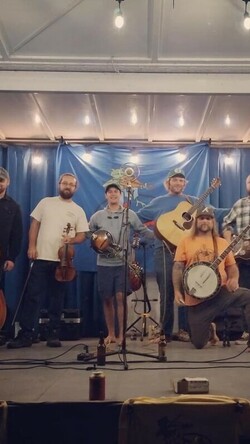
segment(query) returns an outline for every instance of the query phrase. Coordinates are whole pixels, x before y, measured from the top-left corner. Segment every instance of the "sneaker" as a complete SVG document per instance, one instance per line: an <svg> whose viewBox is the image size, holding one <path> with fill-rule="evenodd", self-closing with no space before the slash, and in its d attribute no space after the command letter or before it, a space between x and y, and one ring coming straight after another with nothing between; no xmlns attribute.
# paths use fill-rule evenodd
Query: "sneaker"
<svg viewBox="0 0 250 444"><path fill-rule="evenodd" d="M219 343L219 337L217 335L216 329L216 325L213 321L210 326L210 336L209 341L210 345L215 346Z"/></svg>
<svg viewBox="0 0 250 444"><path fill-rule="evenodd" d="M190 342L190 338L189 333L182 329L180 329L177 334L177 339L182 342Z"/></svg>
<svg viewBox="0 0 250 444"><path fill-rule="evenodd" d="M6 338L7 337L1 336L0 337L0 346L1 346L5 345L7 341Z"/></svg>
<svg viewBox="0 0 250 444"><path fill-rule="evenodd" d="M38 334L33 334L32 341L33 344L37 344L40 343L41 339L40 341L40 335Z"/></svg>
<svg viewBox="0 0 250 444"><path fill-rule="evenodd" d="M27 347L31 347L32 345L32 334L30 335L24 333L20 330L18 333L17 337L11 340L7 343L7 348L10 349L17 349Z"/></svg>
<svg viewBox="0 0 250 444"><path fill-rule="evenodd" d="M59 339L60 338L48 338L46 345L49 347L58 348L56 347L61 347L62 345Z"/></svg>
<svg viewBox="0 0 250 444"><path fill-rule="evenodd" d="M248 333L244 331L242 334L243 335L239 338L241 339L236 340L235 343L237 345L247 345L247 344L249 340L249 333Z"/></svg>

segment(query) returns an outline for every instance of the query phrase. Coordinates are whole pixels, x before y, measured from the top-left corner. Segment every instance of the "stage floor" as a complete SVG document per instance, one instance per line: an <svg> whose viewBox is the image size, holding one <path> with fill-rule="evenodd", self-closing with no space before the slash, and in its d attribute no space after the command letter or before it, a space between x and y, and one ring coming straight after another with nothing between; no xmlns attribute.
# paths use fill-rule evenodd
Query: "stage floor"
<svg viewBox="0 0 250 444"><path fill-rule="evenodd" d="M123 402L127 399L140 396L156 397L167 396L176 396L173 387L173 382L186 377L205 377L209 380L210 394L223 395L250 399L249 371L250 365L250 353L245 352L246 345L236 345L231 341L231 347L223 347L221 342L215 347L209 346L201 350L195 350L191 344L174 341L167 345L167 362L160 362L153 357L157 355L157 345L150 343L148 339L132 341L127 337L126 344L126 353L119 353L118 348L112 344L113 356L107 356L105 367L99 367L104 371L106 378L106 402ZM77 360L78 354L84 352L84 345L88 345L90 353L95 353L98 339L92 338L79 341L65 341L60 349L53 349L46 347L45 343L34 344L31 348L25 348L18 350L8 350L4 345L0 349L0 399L9 402L19 403L70 402L89 402L89 377L94 367L95 359L86 362ZM138 356L133 353L142 353L150 356ZM124 370L127 362L128 369Z"/></svg>

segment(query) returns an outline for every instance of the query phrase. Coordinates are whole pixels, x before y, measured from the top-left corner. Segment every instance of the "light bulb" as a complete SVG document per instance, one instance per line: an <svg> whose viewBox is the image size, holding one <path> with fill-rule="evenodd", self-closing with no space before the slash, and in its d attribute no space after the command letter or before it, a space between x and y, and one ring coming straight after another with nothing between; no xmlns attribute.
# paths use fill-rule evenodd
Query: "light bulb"
<svg viewBox="0 0 250 444"><path fill-rule="evenodd" d="M229 156L226 156L225 159L225 164L228 165L232 165L233 163L233 158Z"/></svg>
<svg viewBox="0 0 250 444"><path fill-rule="evenodd" d="M133 163L137 164L139 160L139 156L135 154L132 154L130 157L130 162Z"/></svg>
<svg viewBox="0 0 250 444"><path fill-rule="evenodd" d="M84 123L85 125L89 125L90 123L90 118L87 114L84 119Z"/></svg>
<svg viewBox="0 0 250 444"><path fill-rule="evenodd" d="M179 118L179 126L182 127L185 125L185 121L183 116L181 115Z"/></svg>
<svg viewBox="0 0 250 444"><path fill-rule="evenodd" d="M39 155L33 155L32 160L32 164L34 165L38 165L42 164L43 160L41 156Z"/></svg>
<svg viewBox="0 0 250 444"><path fill-rule="evenodd" d="M231 120L229 115L227 115L225 119L225 124L226 126L230 126L231 124Z"/></svg>
<svg viewBox="0 0 250 444"><path fill-rule="evenodd" d="M120 8L118 8L115 12L115 16L114 23L117 28L120 29L123 27L124 23L124 18L122 14L122 12Z"/></svg>
<svg viewBox="0 0 250 444"><path fill-rule="evenodd" d="M245 29L250 30L250 18L248 13L246 12L244 15L244 22L243 22Z"/></svg>
<svg viewBox="0 0 250 444"><path fill-rule="evenodd" d="M138 121L137 113L134 111L132 111L131 114L130 121L132 125L136 125Z"/></svg>

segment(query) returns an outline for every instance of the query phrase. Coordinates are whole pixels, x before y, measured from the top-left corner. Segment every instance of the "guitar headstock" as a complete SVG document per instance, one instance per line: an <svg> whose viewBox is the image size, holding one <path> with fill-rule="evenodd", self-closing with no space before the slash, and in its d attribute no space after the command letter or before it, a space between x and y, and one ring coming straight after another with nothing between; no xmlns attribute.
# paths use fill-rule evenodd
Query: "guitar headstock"
<svg viewBox="0 0 250 444"><path fill-rule="evenodd" d="M214 178L211 182L211 187L214 189L218 188L221 184L221 180L218 176L217 178Z"/></svg>

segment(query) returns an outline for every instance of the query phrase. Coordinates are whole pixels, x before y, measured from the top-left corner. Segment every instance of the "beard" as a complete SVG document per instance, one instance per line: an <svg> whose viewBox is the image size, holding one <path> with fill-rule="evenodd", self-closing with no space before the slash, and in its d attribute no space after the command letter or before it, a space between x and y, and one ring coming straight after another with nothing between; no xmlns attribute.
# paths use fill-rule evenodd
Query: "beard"
<svg viewBox="0 0 250 444"><path fill-rule="evenodd" d="M73 192L70 190L65 189L63 190L60 189L59 192L60 197L63 199L68 200L72 198L74 193L75 192Z"/></svg>

